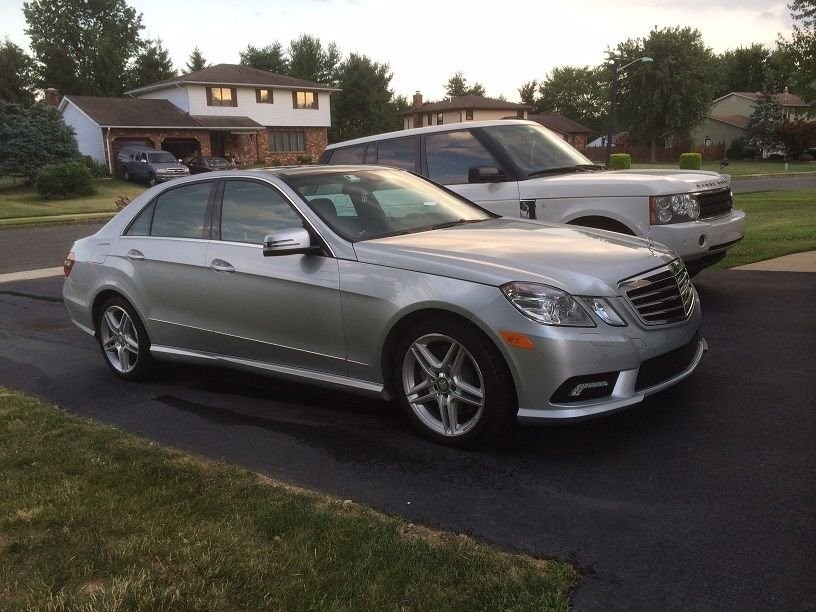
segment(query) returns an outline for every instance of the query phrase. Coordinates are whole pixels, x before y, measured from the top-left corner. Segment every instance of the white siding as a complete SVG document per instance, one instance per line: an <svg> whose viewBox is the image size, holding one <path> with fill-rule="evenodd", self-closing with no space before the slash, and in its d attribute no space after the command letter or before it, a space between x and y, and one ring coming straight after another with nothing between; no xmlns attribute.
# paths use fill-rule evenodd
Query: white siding
<svg viewBox="0 0 816 612"><path fill-rule="evenodd" d="M97 163L106 163L106 159L102 131L99 125L93 121L83 113L69 100L62 113L63 121L74 129L79 150L82 155L90 155Z"/></svg>
<svg viewBox="0 0 816 612"><path fill-rule="evenodd" d="M330 127L330 94L326 92L318 92L318 109L293 109L292 90L273 89L273 104L256 103L255 88L237 88L237 107L207 106L205 86L187 86L187 88L191 115L228 116L246 116L266 127Z"/></svg>
<svg viewBox="0 0 816 612"><path fill-rule="evenodd" d="M147 99L166 99L181 109L186 112L190 112L189 109L190 106L188 96L187 89L183 87L174 87L149 92L139 95L140 98Z"/></svg>

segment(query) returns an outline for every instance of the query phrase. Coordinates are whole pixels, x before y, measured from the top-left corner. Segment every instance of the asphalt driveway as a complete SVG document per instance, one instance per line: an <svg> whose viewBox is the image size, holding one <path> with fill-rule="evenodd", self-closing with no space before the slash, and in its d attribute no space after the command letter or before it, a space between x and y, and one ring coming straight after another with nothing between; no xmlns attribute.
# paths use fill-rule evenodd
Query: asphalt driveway
<svg viewBox="0 0 816 612"><path fill-rule="evenodd" d="M60 300L61 278L0 284L0 383L53 401L74 413L107 422L168 445L227 460L280 479L365 503L418 522L466 533L510 549L573 561L587 572L573 598L576 610L812 610L816 601L816 351L816 274L705 270L696 282L703 301L704 329L711 350L691 379L631 410L607 418L570 426L520 429L511 448L467 453L439 447L414 436L401 416L388 404L247 375L192 367L166 367L154 382L139 384L119 382L107 370L92 339L70 325Z"/></svg>

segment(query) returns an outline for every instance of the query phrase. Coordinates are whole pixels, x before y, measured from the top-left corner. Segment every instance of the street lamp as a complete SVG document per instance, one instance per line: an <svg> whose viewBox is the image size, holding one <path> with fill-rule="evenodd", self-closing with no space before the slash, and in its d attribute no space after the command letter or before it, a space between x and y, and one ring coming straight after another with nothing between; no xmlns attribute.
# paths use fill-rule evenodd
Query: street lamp
<svg viewBox="0 0 816 612"><path fill-rule="evenodd" d="M610 159L612 147L612 141L614 129L614 114L615 114L618 79L619 73L635 63L642 62L646 63L653 62L653 58L644 56L628 63L618 68L617 61L613 63L613 73L610 104L610 109L606 147L605 164L608 168L610 163Z"/></svg>

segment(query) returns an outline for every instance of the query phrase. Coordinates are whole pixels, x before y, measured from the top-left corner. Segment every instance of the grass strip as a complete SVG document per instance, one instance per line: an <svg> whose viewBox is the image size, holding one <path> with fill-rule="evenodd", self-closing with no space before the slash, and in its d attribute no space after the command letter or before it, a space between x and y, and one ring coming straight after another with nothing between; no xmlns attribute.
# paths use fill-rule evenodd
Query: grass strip
<svg viewBox="0 0 816 612"><path fill-rule="evenodd" d="M746 235L742 242L730 249L726 258L713 267L733 267L795 253L816 250L816 188L759 192L735 194L734 208L746 210Z"/></svg>
<svg viewBox="0 0 816 612"><path fill-rule="evenodd" d="M0 609L41 610L234 610L238 609L311 610L567 610L569 593L578 580L578 573L568 564L505 553L466 537L421 528L352 503L345 503L276 483L251 472L166 449L107 426L76 418L43 402L0 388Z"/></svg>
<svg viewBox="0 0 816 612"><path fill-rule="evenodd" d="M786 169L784 161L730 161L728 166L721 168L719 161L704 161L701 169L730 175L734 177L762 175L783 177L805 174L816 173L816 162L790 162ZM632 163L632 169L668 169L679 170L678 162L658 162L648 163Z"/></svg>

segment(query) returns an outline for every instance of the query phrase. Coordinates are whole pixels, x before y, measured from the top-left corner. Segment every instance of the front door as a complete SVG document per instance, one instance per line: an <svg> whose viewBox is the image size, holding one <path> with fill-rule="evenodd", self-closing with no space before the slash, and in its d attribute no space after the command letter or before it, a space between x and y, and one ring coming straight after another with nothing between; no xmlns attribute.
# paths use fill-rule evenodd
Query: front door
<svg viewBox="0 0 816 612"><path fill-rule="evenodd" d="M339 267L336 259L319 255L290 255L263 257L262 246L264 235L277 230L302 226L303 221L280 191L265 182L247 180L226 180L224 186L220 217L220 227L216 227L216 238L210 242L206 258L209 268L206 272L207 300L213 328L213 350L218 353L242 359L342 375L346 375L346 353L341 314L339 284Z"/></svg>
<svg viewBox="0 0 816 612"><path fill-rule="evenodd" d="M214 132L210 132L211 156L223 157L225 153L225 134L222 132Z"/></svg>

